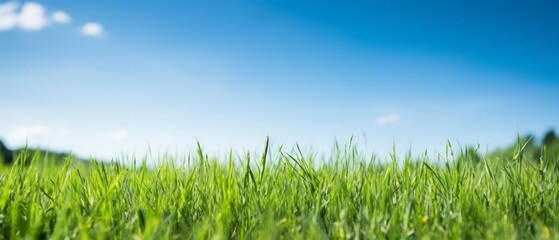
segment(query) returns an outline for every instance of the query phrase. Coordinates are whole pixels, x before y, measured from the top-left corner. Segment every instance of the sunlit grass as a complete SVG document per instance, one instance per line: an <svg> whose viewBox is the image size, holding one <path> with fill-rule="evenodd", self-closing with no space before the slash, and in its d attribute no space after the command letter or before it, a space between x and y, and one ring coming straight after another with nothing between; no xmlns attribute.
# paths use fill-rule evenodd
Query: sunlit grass
<svg viewBox="0 0 559 240"><path fill-rule="evenodd" d="M24 151L13 166L2 166L0 177L0 238L19 238L144 239L179 239L190 238L239 239L322 238L345 239L455 238L476 239L558 239L559 221L559 170L556 159L543 159L539 162L523 158L521 144L515 156L491 159L479 158L466 151L454 153L449 149L441 161L434 161L425 156L396 158L395 154L387 161L380 161L373 155L367 155L351 144L335 149L329 158L319 159L312 153L305 153L296 146L292 150L278 149L270 150L266 141L266 150L256 156L245 153L238 156L232 152L226 160L209 156L199 147L196 155L177 161L165 161L154 167L149 167L144 163L134 167L113 163L93 161L89 166L68 158L63 164L49 163L40 155L30 156ZM32 158L31 164L21 160Z"/></svg>

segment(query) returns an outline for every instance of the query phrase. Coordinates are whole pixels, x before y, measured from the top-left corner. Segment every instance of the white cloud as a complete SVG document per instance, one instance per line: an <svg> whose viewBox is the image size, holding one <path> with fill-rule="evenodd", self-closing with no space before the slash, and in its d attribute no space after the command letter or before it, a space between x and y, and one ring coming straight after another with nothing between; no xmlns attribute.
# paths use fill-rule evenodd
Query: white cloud
<svg viewBox="0 0 559 240"><path fill-rule="evenodd" d="M0 4L0 15L11 14L12 14L15 12L19 5L17 2L11 1L9 2L5 2L7 3Z"/></svg>
<svg viewBox="0 0 559 240"><path fill-rule="evenodd" d="M378 117L377 120L377 124L382 125L391 124L389 123L394 123L400 120L399 115L397 114L389 114L391 115L386 115Z"/></svg>
<svg viewBox="0 0 559 240"><path fill-rule="evenodd" d="M105 33L102 25L98 23L93 22L89 22L85 24L84 24L80 30L80 33L87 36L96 37L104 37L105 35Z"/></svg>
<svg viewBox="0 0 559 240"><path fill-rule="evenodd" d="M19 6L17 2L8 2L6 3L0 4L0 31L4 31L9 30L13 28L17 25L18 20L18 16L15 12L18 6Z"/></svg>
<svg viewBox="0 0 559 240"><path fill-rule="evenodd" d="M113 132L111 137L113 141L117 141L118 142L126 140L128 137L128 133L124 130L117 130Z"/></svg>
<svg viewBox="0 0 559 240"><path fill-rule="evenodd" d="M17 14L3 14L5 15L0 15L0 31L4 31L9 30L13 28L17 25L18 19L18 18Z"/></svg>
<svg viewBox="0 0 559 240"><path fill-rule="evenodd" d="M0 31L5 31L17 28L30 31L37 31L49 26L51 21L55 23L64 24L69 24L72 20L71 16L67 13L63 11L57 11L47 14L46 8L41 4L33 2L28 2L23 5L20 11L18 11L19 5L17 1L10 1L5 3L0 3ZM88 22L82 26L79 30L80 33L87 36L103 38L106 35L103 27L101 24L93 22Z"/></svg>
<svg viewBox="0 0 559 240"><path fill-rule="evenodd" d="M47 127L43 125L33 125L29 126L25 126L19 127L13 130L10 135L10 141L12 142L23 143L29 139L33 139L44 140L48 138L50 134L50 129Z"/></svg>
<svg viewBox="0 0 559 240"><path fill-rule="evenodd" d="M57 11L53 13L51 17L54 22L63 24L67 24L71 22L71 18L70 15L65 12L61 11Z"/></svg>
<svg viewBox="0 0 559 240"><path fill-rule="evenodd" d="M39 30L45 27L49 24L49 20L45 15L46 10L43 6L37 3L32 2L28 2L23 5L21 12L19 16L18 23L19 27L25 30Z"/></svg>

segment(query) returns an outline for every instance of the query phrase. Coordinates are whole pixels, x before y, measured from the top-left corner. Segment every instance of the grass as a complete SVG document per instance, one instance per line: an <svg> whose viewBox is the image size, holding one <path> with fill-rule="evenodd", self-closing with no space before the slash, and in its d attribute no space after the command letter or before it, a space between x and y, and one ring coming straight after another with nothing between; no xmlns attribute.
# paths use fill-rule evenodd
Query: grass
<svg viewBox="0 0 559 240"><path fill-rule="evenodd" d="M521 146L515 156L478 160L472 154L447 152L440 161L434 161L426 156L396 158L394 154L389 161L381 161L373 155L367 155L350 144L342 148L336 147L329 158L318 158L316 154L305 153L297 147L289 151L282 149L264 151L257 156L246 154L236 157L232 152L226 159L207 156L200 147L194 156L162 162L155 167L148 167L145 163L132 167L116 163L94 162L85 165L68 158L64 164L49 163L41 156L22 151L15 165L1 167L0 175L0 238L58 239L67 238L92 239L264 239L430 239L434 238L465 239L559 239L559 166L549 158L538 161L523 158ZM32 159L30 164L21 159Z"/></svg>

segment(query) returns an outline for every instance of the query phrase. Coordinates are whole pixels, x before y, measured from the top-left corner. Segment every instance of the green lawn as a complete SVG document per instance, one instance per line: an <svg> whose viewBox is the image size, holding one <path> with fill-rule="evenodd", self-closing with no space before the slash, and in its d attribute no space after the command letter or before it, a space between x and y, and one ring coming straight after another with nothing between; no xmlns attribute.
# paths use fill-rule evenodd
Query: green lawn
<svg viewBox="0 0 559 240"><path fill-rule="evenodd" d="M423 156L386 159L378 159L349 144L335 149L330 157L322 158L303 151L272 148L256 156L247 154L232 154L227 158L209 157L199 148L198 153L189 158L168 160L154 167L127 167L119 164L94 162L88 165L69 158L64 164L48 163L42 155L28 156L23 151L14 165L0 168L0 239L17 238L143 239L300 239L400 239L404 238L419 239L447 238L456 239L559 239L559 168L555 160L543 158L539 161L524 158L520 146L514 156L493 157L489 160L464 151L459 153L446 152L439 161ZM31 163L24 163L26 158L32 158Z"/></svg>

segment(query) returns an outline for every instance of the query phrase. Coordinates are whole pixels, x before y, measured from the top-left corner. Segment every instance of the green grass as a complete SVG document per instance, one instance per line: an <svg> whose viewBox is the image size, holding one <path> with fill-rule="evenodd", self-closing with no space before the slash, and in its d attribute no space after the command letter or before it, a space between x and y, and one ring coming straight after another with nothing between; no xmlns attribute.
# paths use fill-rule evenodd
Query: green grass
<svg viewBox="0 0 559 240"><path fill-rule="evenodd" d="M419 239L447 238L454 239L559 239L559 170L555 161L544 159L537 161L524 158L520 146L515 156L479 160L466 151L456 154L449 150L441 160L435 161L426 156L393 158L385 161L359 151L356 147L348 145L334 150L329 158L317 158L318 154L304 153L296 147L292 150L278 149L265 151L257 156L246 154L239 156L232 154L225 158L208 157L199 147L197 154L183 159L168 159L154 167L126 167L117 163L94 162L87 165L69 159L63 164L48 163L41 155L32 156L31 164L25 164L26 152L21 152L15 165L1 167L0 175L0 238L13 238L148 239L300 239L400 239L404 238Z"/></svg>

